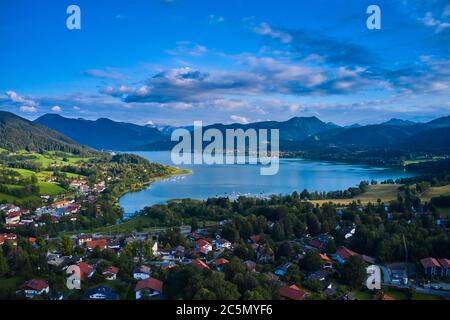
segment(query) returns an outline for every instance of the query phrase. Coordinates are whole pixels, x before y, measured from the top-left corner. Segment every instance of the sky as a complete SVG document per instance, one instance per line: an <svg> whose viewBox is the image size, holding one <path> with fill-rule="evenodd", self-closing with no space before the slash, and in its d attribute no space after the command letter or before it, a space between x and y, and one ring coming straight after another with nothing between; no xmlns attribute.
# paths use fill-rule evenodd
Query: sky
<svg viewBox="0 0 450 320"><path fill-rule="evenodd" d="M67 117L93 119L102 117L141 124L191 125L197 119L206 123L245 123L269 120L283 121L297 116L312 116L341 125L377 123L393 118L423 121L450 114L450 2L446 0L370 0L318 0L312 1L290 0L69 0L0 0L0 110L10 111L31 120L47 113L57 113ZM381 10L381 30L369 30L366 25L368 5L377 4ZM67 7L74 4L80 7L81 30L69 30L66 25Z"/></svg>

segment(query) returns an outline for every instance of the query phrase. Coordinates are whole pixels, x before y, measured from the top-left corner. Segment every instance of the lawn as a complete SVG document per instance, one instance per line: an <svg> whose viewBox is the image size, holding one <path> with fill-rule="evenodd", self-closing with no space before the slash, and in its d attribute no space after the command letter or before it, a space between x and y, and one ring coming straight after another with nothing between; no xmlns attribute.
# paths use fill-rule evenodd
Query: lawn
<svg viewBox="0 0 450 320"><path fill-rule="evenodd" d="M336 199L318 200L314 200L310 202L320 204L331 202L337 204L346 205L358 200L365 204L369 202L376 203L379 198L384 202L388 202L397 199L398 188L402 186L399 184L379 184L377 185L370 185L368 191L358 196L351 199Z"/></svg>
<svg viewBox="0 0 450 320"><path fill-rule="evenodd" d="M450 208L437 207L438 211L444 219L449 219L450 217Z"/></svg>
<svg viewBox="0 0 450 320"><path fill-rule="evenodd" d="M358 290L353 292L352 293L357 300L373 300L373 294L367 291L362 291Z"/></svg>
<svg viewBox="0 0 450 320"><path fill-rule="evenodd" d="M43 195L48 195L52 196L61 194L65 192L65 190L58 185L54 183L46 182L38 182L37 184L40 188L40 194Z"/></svg>
<svg viewBox="0 0 450 320"><path fill-rule="evenodd" d="M138 229L142 229L143 230L147 228L151 228L150 218L143 216L139 216L129 220L115 225L88 230L84 230L79 232L75 232L63 233L66 235L71 235L83 233L130 233Z"/></svg>
<svg viewBox="0 0 450 320"><path fill-rule="evenodd" d="M436 187L432 187L428 190L424 192L421 196L421 200L424 201L429 201L431 198L440 196L441 195L446 196L450 195L450 185L445 185L447 186Z"/></svg>

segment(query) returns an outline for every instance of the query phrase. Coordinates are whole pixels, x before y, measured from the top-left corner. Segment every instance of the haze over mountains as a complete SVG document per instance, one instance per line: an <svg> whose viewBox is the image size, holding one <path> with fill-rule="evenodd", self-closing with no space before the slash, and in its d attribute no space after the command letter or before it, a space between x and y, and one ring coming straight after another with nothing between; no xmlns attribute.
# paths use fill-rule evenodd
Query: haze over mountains
<svg viewBox="0 0 450 320"><path fill-rule="evenodd" d="M350 148L388 148L408 150L431 151L450 151L450 116L446 116L424 123L417 123L397 119L393 119L384 123L374 125L341 127L331 123L326 123L315 117L296 117L283 122L269 121L246 124L215 124L207 126L203 129L215 128L223 132L227 129L280 129L280 149L288 151L339 147ZM32 122L8 112L0 112L0 148L23 148L30 143L37 148L44 146L51 149L80 148L77 143L98 149L123 151L138 150L170 150L174 143L170 141L170 134L176 128L169 126L156 127L148 125L144 126L122 122L117 122L103 118L94 121L81 119L71 119L53 114L48 114L41 117Z"/></svg>

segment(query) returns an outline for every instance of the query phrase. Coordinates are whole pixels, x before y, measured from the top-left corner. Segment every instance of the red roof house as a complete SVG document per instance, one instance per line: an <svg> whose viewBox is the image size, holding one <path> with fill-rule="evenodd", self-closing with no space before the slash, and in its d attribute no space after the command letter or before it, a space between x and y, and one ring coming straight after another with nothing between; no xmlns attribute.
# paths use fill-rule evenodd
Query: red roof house
<svg viewBox="0 0 450 320"><path fill-rule="evenodd" d="M91 240L86 242L86 247L87 245L88 250L93 250L97 247L99 247L100 251L102 251L105 249L108 242L106 239L101 239L97 240Z"/></svg>
<svg viewBox="0 0 450 320"><path fill-rule="evenodd" d="M306 296L306 292L305 292L295 285L287 286L288 285L281 287L278 292L281 297L288 300L294 300L298 301L303 300Z"/></svg>
<svg viewBox="0 0 450 320"><path fill-rule="evenodd" d="M209 266L206 263L199 259L194 259L196 260L192 260L192 265L195 267L197 267L201 269L206 269L210 270Z"/></svg>
<svg viewBox="0 0 450 320"><path fill-rule="evenodd" d="M162 293L163 287L163 282L157 279L150 277L150 278L138 281L135 288L136 299L138 300L143 298L145 296L152 297L163 294Z"/></svg>

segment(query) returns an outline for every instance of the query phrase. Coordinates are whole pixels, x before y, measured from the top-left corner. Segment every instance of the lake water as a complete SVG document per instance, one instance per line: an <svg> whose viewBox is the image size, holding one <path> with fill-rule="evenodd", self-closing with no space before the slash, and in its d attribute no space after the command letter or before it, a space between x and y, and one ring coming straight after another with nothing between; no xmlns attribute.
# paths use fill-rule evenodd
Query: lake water
<svg viewBox="0 0 450 320"><path fill-rule="evenodd" d="M133 214L147 206L164 203L172 199L190 198L195 199L205 199L209 197L224 196L236 197L240 195L265 196L272 194L289 194L296 190L300 192L305 188L309 191L328 191L341 190L358 185L361 180L373 180L381 181L392 178L407 177L413 175L400 170L368 167L361 165L345 164L297 159L280 159L280 165L278 174L273 176L260 176L260 165L184 165L180 167L191 169L194 174L175 177L153 183L143 190L124 195L120 200L120 204L124 209L127 215ZM171 165L170 151L163 152L133 152L154 162Z"/></svg>

